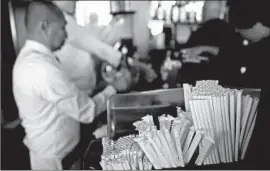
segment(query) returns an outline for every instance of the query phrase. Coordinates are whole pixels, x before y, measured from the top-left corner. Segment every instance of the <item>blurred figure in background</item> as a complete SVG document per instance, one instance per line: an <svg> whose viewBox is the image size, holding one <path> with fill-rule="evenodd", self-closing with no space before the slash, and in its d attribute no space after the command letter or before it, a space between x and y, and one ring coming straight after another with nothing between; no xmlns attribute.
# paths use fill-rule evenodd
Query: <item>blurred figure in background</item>
<svg viewBox="0 0 270 171"><path fill-rule="evenodd" d="M270 99L270 81L266 74L270 73L269 68L269 62L268 62L270 54L269 48L270 42L270 33L269 6L263 2L233 1L230 3L229 16L229 20L239 34L250 42L247 46L240 47L236 51L229 48L234 42L232 41L225 42L228 44L226 48L220 48L215 46L207 47L197 47L189 49L183 49L187 58L199 58L203 52L209 52L217 56L221 61L222 65L219 65L221 68L222 79L221 84L228 83L232 86L239 86L243 87L247 86L262 89L260 96L260 100L258 108L258 114L253 134L245 159L247 161L243 167L251 169L268 169L270 168L269 164L270 160L269 156L270 146L269 138L267 138L267 133L270 129L269 125L270 115L269 116L270 107L269 103ZM241 62L246 69L245 73L241 77L234 74L238 72L233 68L235 62ZM239 73L239 68L237 68L237 69ZM213 30L212 34L214 34Z"/></svg>
<svg viewBox="0 0 270 171"><path fill-rule="evenodd" d="M206 22L210 20L216 19L218 18L223 19L224 6L226 2L227 1L222 0L220 1L205 1L203 9L203 21Z"/></svg>
<svg viewBox="0 0 270 171"><path fill-rule="evenodd" d="M182 54L184 64L182 69L182 73L181 77L183 82L193 83L197 80L208 79L215 79L220 80L221 78L219 70L221 64L222 66L221 59L217 57L219 54L219 49L226 49L232 51L237 51L242 45L243 38L236 32L234 27L229 23L223 19L219 18L222 8L222 1L206 1L204 8L204 23L202 23L196 31L192 33L185 45L186 49L182 49L183 56ZM229 6L224 6L227 8Z"/></svg>
<svg viewBox="0 0 270 171"><path fill-rule="evenodd" d="M270 109L270 82L268 74L270 73L269 61L270 53L269 49L270 45L270 20L269 18L270 14L269 5L264 1L257 2L249 1L234 1L229 12L229 17L231 22L237 29L240 34L251 42L250 45L245 48L241 52L238 57L242 58L245 62L247 66L247 79L255 85L259 86L262 90L260 96L260 100L258 108L258 112L254 131L248 148L247 153L245 158L252 167L247 167L250 169L270 169L270 159L269 155L270 149L270 140L268 137L268 133L270 129L269 123L270 117L269 113Z"/></svg>
<svg viewBox="0 0 270 171"><path fill-rule="evenodd" d="M26 133L24 141L30 152L31 168L35 170L57 170L66 169L67 167L63 165L63 159L71 153L79 143L80 139L80 122L85 123L92 123L96 117L105 111L107 99L118 91L124 91L129 88L128 72L123 72L122 76L117 78L107 87L100 93L92 98L89 97L87 93L81 91L76 86L69 78L57 56L52 53L59 49L64 45L67 35L65 27L66 23L65 19L60 9L52 3L48 2L34 2L30 3L26 13L26 17L27 39L16 60L13 70L13 91L16 103L19 110L19 115L22 120L22 124L25 129ZM75 159L79 157L75 155Z"/></svg>
<svg viewBox="0 0 270 171"><path fill-rule="evenodd" d="M75 20L74 15L76 7L76 1L53 1L64 13L65 17L67 21L67 26L68 38L66 43L63 48L56 53L59 57L61 61L66 67L67 71L71 77L72 80L76 82L79 88L91 94L93 90L96 86L97 81L97 75L100 79L100 60L109 62L112 66L116 67L120 64L122 55L120 52L112 47L123 35L123 30L125 30L121 22L121 17L115 17L111 22L108 27L104 27L100 30L95 23L93 28L91 25L87 27L82 27L77 24ZM146 76L148 80L152 80L157 77L152 68L136 60L134 62L134 66L138 67ZM71 58L67 58L68 55Z"/></svg>
<svg viewBox="0 0 270 171"><path fill-rule="evenodd" d="M74 16L76 7L76 1L52 1L63 11L67 24L66 28L68 35L67 41L63 47L56 53L62 63L65 67L71 78L77 85L79 88L87 93L91 94L93 90L96 86L96 81L95 60L92 55L94 55L100 59L107 62L116 67L120 64L121 57L121 53L113 48L113 47L103 42L96 37L91 34L86 28L82 27L77 24Z"/></svg>

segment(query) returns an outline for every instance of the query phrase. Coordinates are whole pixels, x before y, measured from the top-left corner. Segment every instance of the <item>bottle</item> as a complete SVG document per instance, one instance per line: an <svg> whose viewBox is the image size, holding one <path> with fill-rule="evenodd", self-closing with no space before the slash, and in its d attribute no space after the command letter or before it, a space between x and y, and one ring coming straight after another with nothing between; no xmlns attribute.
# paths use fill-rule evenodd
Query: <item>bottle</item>
<svg viewBox="0 0 270 171"><path fill-rule="evenodd" d="M128 55L128 50L126 46L124 44L121 50L122 54L123 54L120 66L120 70L122 68L126 68L130 69L131 66L129 65L128 58L127 53Z"/></svg>
<svg viewBox="0 0 270 171"><path fill-rule="evenodd" d="M166 54L166 58L164 64L165 68L169 70L173 69L172 68L171 63L172 60L171 57L172 53L171 50L168 50Z"/></svg>
<svg viewBox="0 0 270 171"><path fill-rule="evenodd" d="M180 8L181 6L180 1L176 1L174 5L172 6L171 11L171 15L170 13L171 17L171 21L174 23L178 23L180 20L179 16L180 18Z"/></svg>
<svg viewBox="0 0 270 171"><path fill-rule="evenodd" d="M166 82L168 78L169 72L171 69L171 52L169 49L166 54L166 55L163 65L162 64L161 69L160 73L161 71L161 76L162 80Z"/></svg>
<svg viewBox="0 0 270 171"><path fill-rule="evenodd" d="M179 7L179 19L181 23L187 23L187 12L185 8L186 4L186 2L182 1L181 0Z"/></svg>
<svg viewBox="0 0 270 171"><path fill-rule="evenodd" d="M165 20L166 18L166 11L162 8L161 1L159 1L158 4L158 6L155 13L155 19L160 20Z"/></svg>

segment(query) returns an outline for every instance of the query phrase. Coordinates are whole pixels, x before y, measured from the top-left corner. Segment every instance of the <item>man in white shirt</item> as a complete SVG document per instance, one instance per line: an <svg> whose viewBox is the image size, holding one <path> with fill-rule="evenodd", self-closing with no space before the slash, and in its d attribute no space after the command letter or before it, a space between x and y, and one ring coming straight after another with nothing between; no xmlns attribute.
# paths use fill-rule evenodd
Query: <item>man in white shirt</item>
<svg viewBox="0 0 270 171"><path fill-rule="evenodd" d="M56 54L59 58L70 77L76 84L78 88L82 90L91 94L93 90L96 86L96 72L94 69L96 64L93 55L99 58L100 60L105 61L116 67L120 64L121 57L121 53L113 48L112 46L104 42L103 42L85 28L78 25L74 16L75 12L76 1L53 1L61 10L63 13L67 22L66 28L68 37L66 42L63 47L56 52Z"/></svg>
<svg viewBox="0 0 270 171"><path fill-rule="evenodd" d="M91 123L95 117L105 110L106 106L106 100L118 90L125 90L128 86L127 73L123 73L124 75L116 80L111 86L107 86L101 93L90 99L87 94L79 90L67 75L58 59L52 52L58 50L64 43L67 35L65 29L66 21L60 9L50 2L32 2L27 10L26 19L26 25L28 33L28 38L20 52L16 60L13 70L13 91L16 103L19 110L19 115L22 121L22 125L25 129L26 135L24 141L30 152L31 168L35 170L55 170L62 169L62 159L73 150L78 143L80 138L80 122L87 123Z"/></svg>
<svg viewBox="0 0 270 171"><path fill-rule="evenodd" d="M100 59L107 62L116 67L120 64L121 60L121 54L118 50L114 49L111 45L115 44L117 40L119 40L124 33L125 27L117 19L113 20L114 23L112 28L108 29L108 28L100 34L94 34L96 33L93 29L91 30L87 27L82 27L77 24L74 16L76 7L76 1L53 1L62 11L64 15L67 22L66 28L68 36L67 40L63 47L58 51L56 53L65 67L67 73L69 73L70 78L75 82L78 88L91 94L96 85L96 74L93 66L97 65L96 64L93 56L94 55ZM133 65L143 72L148 82L152 82L157 76L152 67L138 61L139 60L134 60Z"/></svg>

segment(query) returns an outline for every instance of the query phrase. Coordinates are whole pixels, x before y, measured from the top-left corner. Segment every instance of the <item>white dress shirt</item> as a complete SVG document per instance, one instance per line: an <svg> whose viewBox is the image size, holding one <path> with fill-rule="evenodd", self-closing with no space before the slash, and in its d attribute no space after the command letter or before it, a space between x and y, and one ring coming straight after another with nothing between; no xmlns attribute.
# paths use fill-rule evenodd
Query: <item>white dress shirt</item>
<svg viewBox="0 0 270 171"><path fill-rule="evenodd" d="M59 50L54 53L59 57L59 58L65 70L68 74L70 78L77 86L81 90L91 94L93 90L96 86L96 79L95 62L92 57L91 54L95 55L102 59L110 62L111 63L115 64L120 61L121 53L115 50L111 46L104 43L91 34L87 29L79 26L76 22L75 18L64 12L63 13L67 22L66 28L68 36L66 41L63 47Z"/></svg>
<svg viewBox="0 0 270 171"><path fill-rule="evenodd" d="M120 62L121 58L121 52L120 52L116 50L110 45L100 40L89 32L87 28L82 27L78 25L74 17L70 15L63 11L63 13L67 22L66 29L68 35L66 43L68 43L73 46L82 49L91 54L95 55L101 59L110 63L117 66Z"/></svg>
<svg viewBox="0 0 270 171"><path fill-rule="evenodd" d="M92 122L96 115L105 110L106 106L106 101L111 95L115 94L115 90L113 87L109 86L102 92L90 100L87 94L78 90L74 83L69 80L61 65L51 51L43 45L35 41L27 40L24 46L21 50L13 68L13 91L16 103L19 110L19 115L22 120L22 126L25 128L26 134L24 142L30 151L30 158L32 152L38 156L44 156L48 158L59 158L59 161L75 148L74 147L78 144L80 137L80 126L79 122L88 123Z"/></svg>
<svg viewBox="0 0 270 171"><path fill-rule="evenodd" d="M63 68L71 80L71 81L75 83L78 88L82 91L87 92L85 93L91 94L94 89L95 89L96 85L96 79L95 62L92 57L90 53L88 53L85 51L80 49L73 46L68 43L65 43L63 47L59 51L55 52L56 56L58 57L61 62Z"/></svg>

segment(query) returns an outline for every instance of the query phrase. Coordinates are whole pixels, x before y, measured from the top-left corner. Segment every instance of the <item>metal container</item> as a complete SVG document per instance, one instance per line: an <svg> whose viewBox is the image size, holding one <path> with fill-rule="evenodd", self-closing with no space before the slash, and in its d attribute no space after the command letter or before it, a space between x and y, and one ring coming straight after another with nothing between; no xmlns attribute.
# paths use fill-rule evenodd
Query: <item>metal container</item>
<svg viewBox="0 0 270 171"><path fill-rule="evenodd" d="M153 116L154 119L157 119L158 116L165 114L169 114L173 116L177 115L175 106L179 106L184 110L184 95L183 88L178 88L174 89L170 89L141 92L132 93L126 94L118 94L113 96L108 100L107 105L107 114L108 130L108 134L109 138L113 139L117 139L117 138L125 135L137 133L136 132L132 124L133 122L140 120L144 116L148 114ZM252 89L244 88L243 91L244 94L249 94L253 97L258 97L259 99L260 93L260 89Z"/></svg>
<svg viewBox="0 0 270 171"><path fill-rule="evenodd" d="M169 89L167 90L163 90L143 92L136 93L122 94L118 94L113 96L108 100L107 105L107 112L108 132L108 136L113 139L117 139L118 137L130 134L134 134L135 130L132 124L134 122L141 119L144 116L148 114L153 116L154 119L161 115L165 114L169 114L173 116L177 115L175 106L183 106L184 102L184 97L182 89Z"/></svg>

